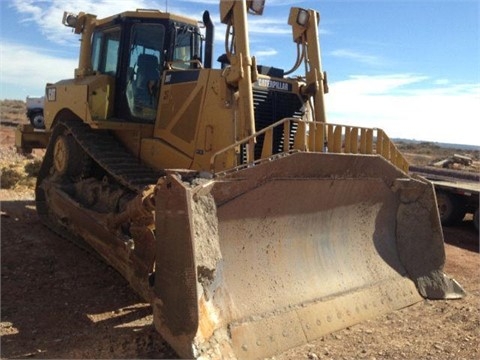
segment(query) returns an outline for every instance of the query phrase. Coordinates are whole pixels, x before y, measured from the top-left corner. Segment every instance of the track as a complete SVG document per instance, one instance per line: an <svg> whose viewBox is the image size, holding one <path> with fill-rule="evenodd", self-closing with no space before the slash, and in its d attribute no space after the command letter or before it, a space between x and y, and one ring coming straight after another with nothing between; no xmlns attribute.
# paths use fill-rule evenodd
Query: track
<svg viewBox="0 0 480 360"><path fill-rule="evenodd" d="M81 146L86 153L96 162L113 178L120 184L137 193L143 190L144 186L155 184L164 173L155 171L144 165L116 140L114 136L105 130L93 130L87 124L77 121L67 121L62 124Z"/></svg>
<svg viewBox="0 0 480 360"><path fill-rule="evenodd" d="M129 252L122 245L133 235L109 227L105 222L106 213L116 214L120 210L118 202L121 197L132 200L149 185L155 184L163 174L144 165L124 147L107 130L92 130L89 126L78 121L62 121L55 126L38 176L35 191L35 196L37 212L43 223L60 236L72 241L82 248L95 255L99 254L125 277L129 279L128 272ZM59 137L67 134L72 137L81 148L80 152L74 152L74 156L66 161L71 163L81 162L84 168L85 174L95 168L96 183L104 182L105 176L109 178L106 189L115 189L116 195L112 192L105 191L103 195L97 193L93 196L100 202L108 198L107 208L98 212L87 205L82 205L82 201L65 189L71 185L92 179L91 174L85 177L81 176L58 175L55 164L55 143ZM87 224L94 235L88 239L84 238L81 231ZM145 297L143 288L138 289L133 282L132 287ZM86 158L85 153L90 158L85 162L80 157ZM104 251L107 246L111 246L112 251ZM56 205L56 210L52 209L52 204ZM91 193L96 192L94 187ZM114 198L111 202L110 195ZM102 168L99 173L98 167Z"/></svg>
<svg viewBox="0 0 480 360"><path fill-rule="evenodd" d="M54 157L54 150L56 139L63 134L68 134L72 136L86 154L90 157L91 161L96 162L103 172L119 184L133 193L138 194L142 192L147 185L156 184L158 179L164 175L164 172L156 171L144 165L132 154L123 146L122 146L110 132L105 130L94 130L82 122L73 120L62 121L55 126L37 179L36 192L36 202L38 212L41 216L48 214L44 190L41 185L43 181L51 175L51 169L53 165ZM73 159L76 161L81 161L81 159Z"/></svg>

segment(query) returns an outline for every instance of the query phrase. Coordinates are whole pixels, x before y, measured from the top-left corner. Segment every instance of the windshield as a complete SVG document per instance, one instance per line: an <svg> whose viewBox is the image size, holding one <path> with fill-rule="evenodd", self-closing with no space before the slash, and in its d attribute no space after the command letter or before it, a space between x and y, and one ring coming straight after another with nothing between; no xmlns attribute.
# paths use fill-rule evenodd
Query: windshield
<svg viewBox="0 0 480 360"><path fill-rule="evenodd" d="M176 26L175 41L172 62L173 67L183 69L195 68L201 61L201 36L196 27L186 25Z"/></svg>

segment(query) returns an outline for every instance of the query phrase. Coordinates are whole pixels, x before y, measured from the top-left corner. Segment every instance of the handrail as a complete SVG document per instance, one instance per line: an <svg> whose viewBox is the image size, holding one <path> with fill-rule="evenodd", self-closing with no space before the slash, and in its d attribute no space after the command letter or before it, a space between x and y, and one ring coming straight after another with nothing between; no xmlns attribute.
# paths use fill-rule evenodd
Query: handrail
<svg viewBox="0 0 480 360"><path fill-rule="evenodd" d="M282 119L243 139L213 154L210 160L211 173L217 173L216 162L218 156L237 149L242 145L246 145L246 163L240 166L249 166L260 160L287 153L296 152L338 153L349 154L375 154L380 155L402 171L408 172L409 165L406 159L382 129L361 127L312 121L289 117ZM283 126L283 151L275 154L273 148L274 130ZM260 159L254 159L254 150L256 138L264 134L262 151ZM292 123L297 123L296 131L292 131ZM290 140L293 135L293 141Z"/></svg>

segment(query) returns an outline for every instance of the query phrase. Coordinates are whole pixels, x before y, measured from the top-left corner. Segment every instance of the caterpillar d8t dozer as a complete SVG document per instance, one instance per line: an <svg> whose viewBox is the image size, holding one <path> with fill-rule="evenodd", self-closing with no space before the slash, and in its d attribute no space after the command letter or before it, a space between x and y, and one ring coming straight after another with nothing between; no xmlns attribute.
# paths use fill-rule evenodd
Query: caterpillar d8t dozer
<svg viewBox="0 0 480 360"><path fill-rule="evenodd" d="M432 184L408 175L408 164L382 130L326 123L324 97L327 90L326 77L321 67L318 33L319 13L309 10L292 7L288 20L297 49L298 59L290 71L259 65L249 53L247 14L262 15L263 1L220 1L220 19L226 26L225 53L217 70L212 67L213 25L206 11L204 15L205 35L201 33L195 20L159 11L136 10L101 19L91 14L64 14L63 23L81 35L79 64L73 78L46 85L45 132L29 133L27 128L19 129L18 144L27 146L32 137L41 135L48 144L36 187L36 208L43 221L54 230L85 243L100 254L129 281L132 287L152 305L156 329L183 358L260 358L270 356L361 321L426 299L462 298L464 290L442 272L445 258L443 238ZM304 76L287 76L303 64L306 70Z"/></svg>

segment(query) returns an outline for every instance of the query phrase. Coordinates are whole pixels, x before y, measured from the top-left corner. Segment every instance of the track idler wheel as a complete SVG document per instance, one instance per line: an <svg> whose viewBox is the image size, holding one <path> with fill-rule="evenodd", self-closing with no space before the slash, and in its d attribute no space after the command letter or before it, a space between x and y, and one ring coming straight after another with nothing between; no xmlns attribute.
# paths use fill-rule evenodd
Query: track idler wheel
<svg viewBox="0 0 480 360"><path fill-rule="evenodd" d="M53 165L56 172L60 175L67 175L72 177L76 177L81 175L84 169L84 162L85 154L83 150L73 137L68 134L62 134L56 138L53 150Z"/></svg>

